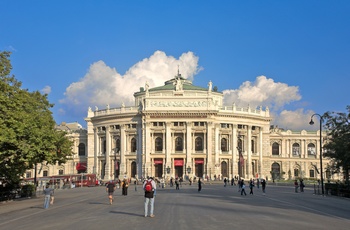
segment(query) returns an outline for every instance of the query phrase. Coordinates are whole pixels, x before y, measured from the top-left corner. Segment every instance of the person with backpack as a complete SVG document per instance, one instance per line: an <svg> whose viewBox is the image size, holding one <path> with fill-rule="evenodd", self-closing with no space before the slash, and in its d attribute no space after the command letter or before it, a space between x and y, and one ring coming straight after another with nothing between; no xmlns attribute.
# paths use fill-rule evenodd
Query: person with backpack
<svg viewBox="0 0 350 230"><path fill-rule="evenodd" d="M156 184L152 177L149 177L143 184L143 188L145 192L144 198L145 197L144 205L145 217L149 216L148 215L149 206L150 206L150 215L149 215L151 218L155 217L154 212L154 194L156 190Z"/></svg>

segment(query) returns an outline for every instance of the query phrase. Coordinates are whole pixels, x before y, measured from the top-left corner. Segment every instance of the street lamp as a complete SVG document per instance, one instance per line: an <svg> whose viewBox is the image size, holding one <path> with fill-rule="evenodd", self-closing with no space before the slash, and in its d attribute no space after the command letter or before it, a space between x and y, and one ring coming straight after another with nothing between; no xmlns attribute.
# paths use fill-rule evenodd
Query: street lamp
<svg viewBox="0 0 350 230"><path fill-rule="evenodd" d="M188 175L189 174L191 173L191 168L192 167L188 166L187 171Z"/></svg>
<svg viewBox="0 0 350 230"><path fill-rule="evenodd" d="M119 148L115 148L114 161L114 180L116 180L117 174L117 169L118 165L116 156L119 151Z"/></svg>
<svg viewBox="0 0 350 230"><path fill-rule="evenodd" d="M168 165L167 170L167 174L170 174L170 167Z"/></svg>
<svg viewBox="0 0 350 230"><path fill-rule="evenodd" d="M309 123L311 125L315 124L314 123L312 119L315 115L319 116L320 120L320 167L321 179L322 195L324 195L324 191L323 174L322 157L322 127L323 117L319 114L313 114L311 117L311 119Z"/></svg>

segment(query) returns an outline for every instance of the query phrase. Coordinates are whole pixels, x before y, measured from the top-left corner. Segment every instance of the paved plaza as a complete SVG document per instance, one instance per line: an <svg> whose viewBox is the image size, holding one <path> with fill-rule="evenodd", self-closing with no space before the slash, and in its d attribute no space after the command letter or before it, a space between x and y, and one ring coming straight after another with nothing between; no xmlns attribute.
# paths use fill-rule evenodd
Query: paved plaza
<svg viewBox="0 0 350 230"><path fill-rule="evenodd" d="M249 195L249 189L247 189L247 196L241 196L236 185L224 187L222 183L209 184L205 183L202 192L198 193L196 185L185 184L177 191L174 187L158 188L155 200L155 218L144 218L143 193L140 184L135 189L134 185L129 186L128 196L121 196L121 189L117 189L115 193L115 201L111 206L108 202L107 194L104 187L80 188L61 190L55 190L55 202L48 210L43 209L43 196L12 201L0 204L0 229L72 229L76 230L83 229L197 229L257 229L261 230L268 229L350 229L350 200L338 197L313 195L313 189L307 188L304 193L295 193L292 186L277 186L268 184L265 196L260 189L254 188L254 195Z"/></svg>

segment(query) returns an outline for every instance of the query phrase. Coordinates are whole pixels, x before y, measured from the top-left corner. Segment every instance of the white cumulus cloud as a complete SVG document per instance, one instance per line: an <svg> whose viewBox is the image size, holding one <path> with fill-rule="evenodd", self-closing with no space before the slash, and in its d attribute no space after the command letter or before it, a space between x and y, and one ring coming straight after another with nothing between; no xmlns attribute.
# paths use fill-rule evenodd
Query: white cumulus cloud
<svg viewBox="0 0 350 230"><path fill-rule="evenodd" d="M51 92L51 87L49 86L45 86L44 88L40 90L41 93L46 94L50 94Z"/></svg>
<svg viewBox="0 0 350 230"><path fill-rule="evenodd" d="M68 86L64 94L65 98L59 101L66 106L82 110L86 113L88 107L98 106L100 109L105 108L108 103L112 107L120 106L123 103L130 106L134 105L133 93L139 91L140 87L144 87L147 80L150 87L161 86L166 81L176 76L178 69L184 78L193 79L194 75L198 73L201 69L198 65L198 57L192 52L183 53L178 59L171 56L167 56L163 51L156 51L153 55L140 61L133 66L123 75L119 74L116 69L108 66L102 61L98 61L92 64L84 77Z"/></svg>
<svg viewBox="0 0 350 230"><path fill-rule="evenodd" d="M312 115L315 112L310 110L304 111L303 107L294 111L286 110L281 111L278 115L274 116L272 121L271 124L277 125L281 128L283 128L286 130L290 129L291 130L317 130L319 127L316 125L312 126L308 125ZM315 119L315 123L317 123Z"/></svg>
<svg viewBox="0 0 350 230"><path fill-rule="evenodd" d="M228 105L234 103L238 106L247 106L248 104L252 107L263 106L268 106L272 110L277 110L281 108L285 105L291 103L291 102L300 100L301 98L298 87L294 86L288 86L287 84L278 82L274 82L274 80L266 77L267 76L258 76L254 82L247 81L242 84L238 89L228 89L223 91L224 97L224 103Z"/></svg>

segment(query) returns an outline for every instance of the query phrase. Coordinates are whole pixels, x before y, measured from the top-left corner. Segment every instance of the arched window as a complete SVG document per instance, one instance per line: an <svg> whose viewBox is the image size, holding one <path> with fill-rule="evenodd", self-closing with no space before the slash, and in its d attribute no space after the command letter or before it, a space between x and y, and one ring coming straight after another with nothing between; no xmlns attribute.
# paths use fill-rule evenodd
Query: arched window
<svg viewBox="0 0 350 230"><path fill-rule="evenodd" d="M228 177L228 167L227 162L223 161L222 163L221 161L221 171L222 177Z"/></svg>
<svg viewBox="0 0 350 230"><path fill-rule="evenodd" d="M135 178L136 177L137 169L137 165L135 161L134 160L131 164L131 177Z"/></svg>
<svg viewBox="0 0 350 230"><path fill-rule="evenodd" d="M221 151L226 152L228 151L228 146L227 139L226 138L222 138L221 141Z"/></svg>
<svg viewBox="0 0 350 230"><path fill-rule="evenodd" d="M203 151L203 141L201 137L197 137L195 140L195 151Z"/></svg>
<svg viewBox="0 0 350 230"><path fill-rule="evenodd" d="M315 156L316 154L316 149L314 144L313 143L309 143L308 146L308 156Z"/></svg>
<svg viewBox="0 0 350 230"><path fill-rule="evenodd" d="M280 166L279 164L275 162L275 164L274 162L271 166L271 171L272 175L271 175L274 181L274 179L279 179L280 177Z"/></svg>
<svg viewBox="0 0 350 230"><path fill-rule="evenodd" d="M300 145L298 143L294 143L292 146L292 152L293 156L299 156L300 154Z"/></svg>
<svg viewBox="0 0 350 230"><path fill-rule="evenodd" d="M181 137L177 137L175 140L175 151L182 151L183 149L183 139Z"/></svg>
<svg viewBox="0 0 350 230"><path fill-rule="evenodd" d="M162 138L158 137L155 139L155 151L162 151L163 149L163 142Z"/></svg>
<svg viewBox="0 0 350 230"><path fill-rule="evenodd" d="M85 152L85 144L84 143L80 143L78 146L78 152L79 156L85 156L86 155Z"/></svg>
<svg viewBox="0 0 350 230"><path fill-rule="evenodd" d="M131 152L136 152L137 145L136 144L136 140L137 139L133 138L131 140Z"/></svg>
<svg viewBox="0 0 350 230"><path fill-rule="evenodd" d="M272 155L279 155L279 144L276 142L275 141L272 145Z"/></svg>
<svg viewBox="0 0 350 230"><path fill-rule="evenodd" d="M295 168L294 171L294 177L299 177L299 169Z"/></svg>

